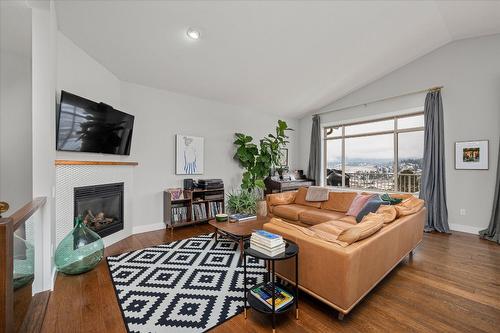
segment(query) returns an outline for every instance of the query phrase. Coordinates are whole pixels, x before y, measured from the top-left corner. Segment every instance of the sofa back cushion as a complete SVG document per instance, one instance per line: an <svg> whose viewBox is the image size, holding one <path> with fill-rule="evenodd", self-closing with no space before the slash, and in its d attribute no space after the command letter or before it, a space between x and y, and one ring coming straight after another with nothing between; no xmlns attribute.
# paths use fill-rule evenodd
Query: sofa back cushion
<svg viewBox="0 0 500 333"><path fill-rule="evenodd" d="M295 204L296 204L313 207L318 208L322 207L321 206L321 202L315 202L307 201L306 198L307 192L307 188L305 187L300 187L296 193L295 200Z"/></svg>
<svg viewBox="0 0 500 333"><path fill-rule="evenodd" d="M346 214L347 215L353 216L357 216L361 211L367 202L376 195L374 194L357 194L355 198L353 200Z"/></svg>
<svg viewBox="0 0 500 333"><path fill-rule="evenodd" d="M361 240L369 237L375 233L383 227L383 218L374 214L369 217L371 218L366 217L365 221L342 231L337 238L337 241L346 243L348 245Z"/></svg>
<svg viewBox="0 0 500 333"><path fill-rule="evenodd" d="M343 213L346 213L351 205L351 204L357 193L355 192L330 192L328 201L326 201L321 204L321 208L323 209L335 211Z"/></svg>

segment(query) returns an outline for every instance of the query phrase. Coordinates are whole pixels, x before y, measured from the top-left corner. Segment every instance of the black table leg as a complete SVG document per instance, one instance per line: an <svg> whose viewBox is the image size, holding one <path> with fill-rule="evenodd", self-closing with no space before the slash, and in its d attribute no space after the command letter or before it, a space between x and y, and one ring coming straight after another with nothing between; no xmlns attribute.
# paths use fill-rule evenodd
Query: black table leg
<svg viewBox="0 0 500 333"><path fill-rule="evenodd" d="M243 251L243 257L244 275L244 282L243 280L244 288L244 314L245 320L247 317L247 296L246 277L246 255Z"/></svg>
<svg viewBox="0 0 500 333"><path fill-rule="evenodd" d="M275 332L275 297L276 299L275 290L275 262L273 259L271 264L272 266L271 277L272 297L272 323L273 333Z"/></svg>
<svg viewBox="0 0 500 333"><path fill-rule="evenodd" d="M295 258L296 263L295 272L296 279L295 280L295 293L296 301L295 299L296 311L296 319L300 318L299 317L298 300L299 302L298 295L299 291L298 278L298 259L299 261L298 252Z"/></svg>

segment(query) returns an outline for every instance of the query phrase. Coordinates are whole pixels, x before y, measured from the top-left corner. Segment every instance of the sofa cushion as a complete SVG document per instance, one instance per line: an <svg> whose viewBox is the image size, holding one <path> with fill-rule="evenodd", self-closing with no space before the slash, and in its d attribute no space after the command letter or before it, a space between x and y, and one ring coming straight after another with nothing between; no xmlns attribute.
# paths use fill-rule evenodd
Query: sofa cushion
<svg viewBox="0 0 500 333"><path fill-rule="evenodd" d="M339 221L348 223L353 225L357 224L356 217L352 216L344 215L342 218L338 219Z"/></svg>
<svg viewBox="0 0 500 333"><path fill-rule="evenodd" d="M317 209L307 209L299 214L299 220L305 224L314 225L332 220L336 220L346 216L342 213L332 211Z"/></svg>
<svg viewBox="0 0 500 333"><path fill-rule="evenodd" d="M394 206L396 208L397 212L397 216L400 217L410 215L415 213L421 210L424 206L424 201L421 199L412 196L404 200L401 203Z"/></svg>
<svg viewBox="0 0 500 333"><path fill-rule="evenodd" d="M308 228L313 231L317 234L324 236L328 235L327 239L331 237L331 240L336 240L341 233L343 231L352 227L353 225L349 223L336 220L325 222ZM323 239L326 237L322 237Z"/></svg>
<svg viewBox="0 0 500 333"><path fill-rule="evenodd" d="M283 205L275 206L273 209L273 214L276 216L286 219L294 221L298 221L299 219L299 214L304 211L309 209L313 209L313 208L302 205L296 204L289 204L287 205Z"/></svg>
<svg viewBox="0 0 500 333"><path fill-rule="evenodd" d="M384 220L384 224L390 223L394 221L397 217L397 211L395 207L390 205L381 205L376 212L376 214L381 214Z"/></svg>
<svg viewBox="0 0 500 333"><path fill-rule="evenodd" d="M337 241L346 243L348 245L361 240L369 237L378 231L383 227L383 218L372 213L370 217L366 216L363 222L351 227L346 229L341 232L337 238Z"/></svg>
<svg viewBox="0 0 500 333"><path fill-rule="evenodd" d="M295 204L296 204L313 207L318 208L322 207L321 206L321 202L311 202L306 200L307 190L307 188L305 187L300 187L296 193L295 200Z"/></svg>
<svg viewBox="0 0 500 333"><path fill-rule="evenodd" d="M273 206L290 204L294 203L296 194L296 192L288 191L290 192L286 192L269 195L267 196L269 204L269 205Z"/></svg>
<svg viewBox="0 0 500 333"><path fill-rule="evenodd" d="M374 194L357 194L355 198L353 200L351 204L351 205L346 213L346 215L355 216L357 216L365 205L371 198L375 196Z"/></svg>
<svg viewBox="0 0 500 333"><path fill-rule="evenodd" d="M323 209L340 212L345 213L349 208L353 200L356 196L357 192L330 192L328 201L322 203L321 208Z"/></svg>
<svg viewBox="0 0 500 333"><path fill-rule="evenodd" d="M380 197L379 195L374 195L373 197L368 200L361 210L356 216L356 220L359 224L363 218L363 217L369 213L373 213L376 212L381 205L387 205L388 203L383 201Z"/></svg>

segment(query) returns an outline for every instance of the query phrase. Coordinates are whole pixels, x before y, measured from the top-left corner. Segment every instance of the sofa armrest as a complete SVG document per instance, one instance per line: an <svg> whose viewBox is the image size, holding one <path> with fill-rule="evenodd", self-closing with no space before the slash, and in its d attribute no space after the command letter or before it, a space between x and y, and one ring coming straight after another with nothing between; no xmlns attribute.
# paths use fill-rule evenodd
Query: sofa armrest
<svg viewBox="0 0 500 333"><path fill-rule="evenodd" d="M269 214L270 213L272 213L273 207L279 205L284 205L291 204L295 202L296 193L298 192L294 191L291 191L289 192L285 192L272 194L268 194L266 197L266 201Z"/></svg>

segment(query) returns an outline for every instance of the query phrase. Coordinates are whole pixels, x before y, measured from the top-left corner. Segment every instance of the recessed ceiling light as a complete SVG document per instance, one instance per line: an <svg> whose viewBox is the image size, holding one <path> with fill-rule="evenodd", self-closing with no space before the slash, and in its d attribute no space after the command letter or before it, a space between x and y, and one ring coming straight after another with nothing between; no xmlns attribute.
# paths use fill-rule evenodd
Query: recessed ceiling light
<svg viewBox="0 0 500 333"><path fill-rule="evenodd" d="M194 40L198 40L200 37L200 32L196 29L189 27L186 33L189 38Z"/></svg>

